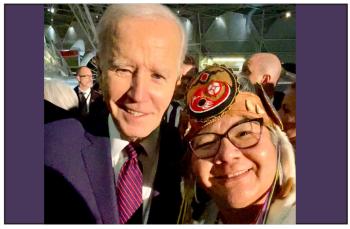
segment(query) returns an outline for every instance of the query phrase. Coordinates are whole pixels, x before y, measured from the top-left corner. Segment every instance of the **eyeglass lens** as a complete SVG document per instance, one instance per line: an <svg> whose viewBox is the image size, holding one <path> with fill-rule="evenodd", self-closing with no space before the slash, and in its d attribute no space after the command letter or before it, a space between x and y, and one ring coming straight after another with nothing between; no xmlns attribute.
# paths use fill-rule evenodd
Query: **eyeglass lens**
<svg viewBox="0 0 350 229"><path fill-rule="evenodd" d="M227 137L234 146L241 149L247 148L253 146L259 142L261 133L261 122L258 120L249 120L238 125L234 125L230 128L226 134L220 135L215 133L211 133L201 134L194 137L190 142L190 146L195 154L196 155L201 158L211 157L215 155L220 147L222 137Z"/></svg>

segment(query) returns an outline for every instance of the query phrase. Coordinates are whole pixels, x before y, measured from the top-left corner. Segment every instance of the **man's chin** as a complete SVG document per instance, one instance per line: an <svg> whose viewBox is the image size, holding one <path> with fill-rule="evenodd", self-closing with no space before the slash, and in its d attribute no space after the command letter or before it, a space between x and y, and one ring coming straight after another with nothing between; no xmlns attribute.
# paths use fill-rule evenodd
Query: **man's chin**
<svg viewBox="0 0 350 229"><path fill-rule="evenodd" d="M151 134L152 130L148 130L144 128L140 128L140 126L133 126L128 125L124 126L121 126L119 129L120 133L122 138L129 141L134 141L139 140L145 138Z"/></svg>

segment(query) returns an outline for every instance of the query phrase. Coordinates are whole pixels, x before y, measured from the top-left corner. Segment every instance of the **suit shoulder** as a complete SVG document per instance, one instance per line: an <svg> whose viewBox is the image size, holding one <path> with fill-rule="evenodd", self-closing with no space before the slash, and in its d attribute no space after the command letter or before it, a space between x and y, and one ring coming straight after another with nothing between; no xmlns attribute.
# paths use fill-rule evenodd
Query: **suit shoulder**
<svg viewBox="0 0 350 229"><path fill-rule="evenodd" d="M70 131L83 131L84 129L82 125L79 120L72 118L68 118L70 119L66 119L60 120L45 124L45 131L59 131L63 130Z"/></svg>
<svg viewBox="0 0 350 229"><path fill-rule="evenodd" d="M78 143L83 139L85 134L85 130L80 122L81 121L75 120L77 119L70 118L52 122L44 125L44 129L45 145L51 144L55 146L63 147L68 145L71 143Z"/></svg>

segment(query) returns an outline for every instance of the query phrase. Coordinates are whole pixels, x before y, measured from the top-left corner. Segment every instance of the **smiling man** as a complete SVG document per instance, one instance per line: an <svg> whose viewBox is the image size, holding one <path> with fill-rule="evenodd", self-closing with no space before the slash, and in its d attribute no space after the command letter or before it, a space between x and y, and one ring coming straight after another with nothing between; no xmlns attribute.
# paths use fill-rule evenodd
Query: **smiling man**
<svg viewBox="0 0 350 229"><path fill-rule="evenodd" d="M183 151L177 130L162 123L163 115L171 100L176 84L180 80L183 59L187 48L186 35L178 18L165 6L153 4L129 4L124 5L113 5L107 8L98 26L98 48L97 61L101 72L100 84L109 114L105 119L97 120L99 131L86 131L74 120L65 120L45 126L45 222L50 223L160 223L167 224L176 222L181 201L179 163ZM64 212L57 209L67 209Z"/></svg>

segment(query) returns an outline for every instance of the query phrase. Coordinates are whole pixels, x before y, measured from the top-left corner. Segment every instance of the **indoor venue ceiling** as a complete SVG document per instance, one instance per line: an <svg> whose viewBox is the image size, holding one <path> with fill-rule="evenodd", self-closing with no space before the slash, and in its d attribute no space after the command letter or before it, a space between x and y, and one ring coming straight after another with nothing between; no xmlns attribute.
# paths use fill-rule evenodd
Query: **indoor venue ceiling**
<svg viewBox="0 0 350 229"><path fill-rule="evenodd" d="M271 23L272 21L284 16L285 11L290 11L292 15L295 15L295 5L287 4L214 4L165 4L181 17L185 17L194 20L200 19L201 24L203 25L202 32L207 28L212 20L221 15L227 12L234 12L244 14L246 15L251 14L256 17L263 17ZM63 37L68 28L74 20L76 20L69 4L44 4L45 14L44 22L48 25L53 24L58 28L58 32L61 37ZM100 17L108 5L109 4L85 4L89 10L95 23L97 23ZM50 7L54 7L55 11L54 13L49 12Z"/></svg>
<svg viewBox="0 0 350 229"><path fill-rule="evenodd" d="M290 63L295 66L295 50L296 46L295 39L295 4L165 4L177 14L185 25L190 25L187 32L189 35L189 53L197 59L210 58L221 56L230 56L234 55L245 58L256 52L272 52L278 55L283 63ZM108 6L108 4L48 4L44 5L45 12L44 17L44 21L46 28L52 26L61 41L55 44L58 49L70 49L74 41L67 38L67 29L73 26L77 32L76 37L83 39L85 43L85 48L86 52L92 51L96 49L96 35L95 28L104 11ZM286 12L291 13L287 19ZM50 11L53 7L54 11Z"/></svg>

